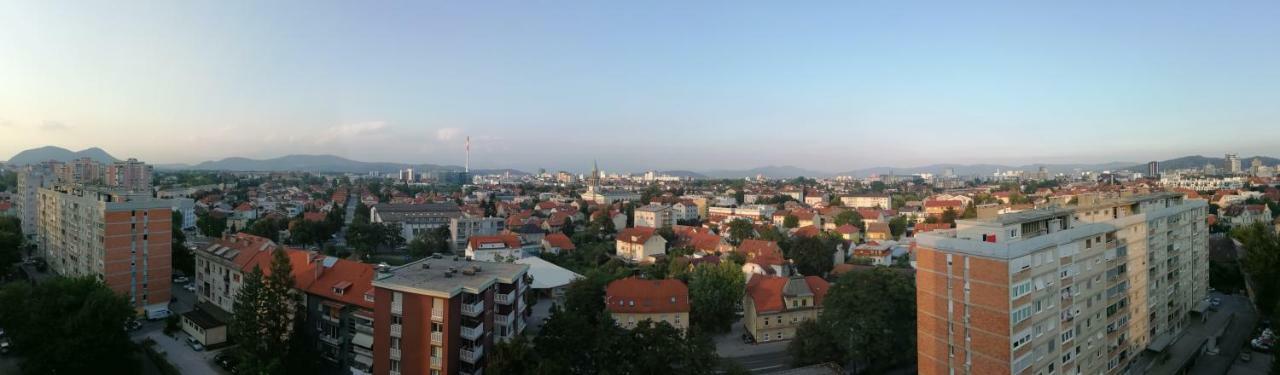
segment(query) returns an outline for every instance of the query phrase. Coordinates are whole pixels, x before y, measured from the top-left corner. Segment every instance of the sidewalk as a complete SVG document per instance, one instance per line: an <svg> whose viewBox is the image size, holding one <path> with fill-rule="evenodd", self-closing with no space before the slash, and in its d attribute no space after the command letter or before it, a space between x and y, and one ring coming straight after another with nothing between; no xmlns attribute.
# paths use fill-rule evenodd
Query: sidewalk
<svg viewBox="0 0 1280 375"><path fill-rule="evenodd" d="M746 333L740 318L732 324L730 333L715 336L713 340L715 344L717 353L721 358L732 358L747 357L765 354L777 353L786 351L788 341L783 341L752 344L747 344L742 341L742 335Z"/></svg>
<svg viewBox="0 0 1280 375"><path fill-rule="evenodd" d="M220 375L218 371L213 368L212 359L217 353L207 351L195 352L186 343L186 335L180 333L172 337L167 336L158 330L145 335L156 342L155 348L163 353L164 357L178 369L183 375Z"/></svg>

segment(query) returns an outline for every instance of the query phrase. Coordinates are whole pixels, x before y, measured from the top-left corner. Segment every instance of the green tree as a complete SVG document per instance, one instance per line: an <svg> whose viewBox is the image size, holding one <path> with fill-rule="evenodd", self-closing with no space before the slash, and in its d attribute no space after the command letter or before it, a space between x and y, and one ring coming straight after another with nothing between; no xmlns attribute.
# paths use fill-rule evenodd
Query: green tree
<svg viewBox="0 0 1280 375"><path fill-rule="evenodd" d="M140 369L133 343L122 326L134 316L134 310L127 299L93 278L65 278L57 277L33 286L27 283L10 283L0 289L0 324L11 337L16 351L26 359L21 364L23 372L31 374L126 374L139 373Z"/></svg>
<svg viewBox="0 0 1280 375"><path fill-rule="evenodd" d="M813 276L823 276L833 268L835 248L835 244L821 238L813 237L797 238L791 248L789 256L794 262L798 272L804 275Z"/></svg>
<svg viewBox="0 0 1280 375"><path fill-rule="evenodd" d="M798 228L799 224L799 218L794 215L789 214L785 216L783 222L783 227L790 229Z"/></svg>
<svg viewBox="0 0 1280 375"><path fill-rule="evenodd" d="M451 251L449 246L450 238L450 232L448 227L442 226L436 229L420 235L408 243L408 250L410 255L414 257L423 257L438 253L446 253Z"/></svg>
<svg viewBox="0 0 1280 375"><path fill-rule="evenodd" d="M691 306L690 318L692 325L703 332L714 333L728 332L735 319L735 306L742 300L745 289L745 278L740 265L726 260L717 264L703 264L696 266L689 276L689 282L688 286Z"/></svg>
<svg viewBox="0 0 1280 375"><path fill-rule="evenodd" d="M8 275L13 269L13 265L22 260L21 249L24 244L24 238L21 231L21 225L20 220L16 217L0 217L0 279Z"/></svg>
<svg viewBox="0 0 1280 375"><path fill-rule="evenodd" d="M714 346L709 338L702 335L694 334L684 337L680 331L666 322L655 322L648 320L640 322L623 337L621 348L623 353L631 353L625 356L618 369L621 373L634 374L713 374L719 360L715 353Z"/></svg>
<svg viewBox="0 0 1280 375"><path fill-rule="evenodd" d="M293 318L298 303L293 293L295 282L292 266L289 257L283 247L278 247L272 254L272 260L270 264L270 273L265 279L263 295L268 302L263 306L261 319L266 320L264 335L267 340L267 349L272 353L286 353L289 348L290 331L294 325ZM302 318L302 314L298 314L298 318Z"/></svg>
<svg viewBox="0 0 1280 375"><path fill-rule="evenodd" d="M902 364L914 362L916 336L912 334L886 334L886 332L916 332L916 313L914 280L903 273L886 267L876 267L865 270L856 270L845 274L831 286L824 301L824 313L819 320L841 351L843 361L869 367L872 372L878 372Z"/></svg>
<svg viewBox="0 0 1280 375"><path fill-rule="evenodd" d="M953 208L949 207L944 210L941 216L940 222L950 224L954 226L956 218L958 217L958 214Z"/></svg>
<svg viewBox="0 0 1280 375"><path fill-rule="evenodd" d="M846 210L837 214L834 219L834 224L837 226L842 226L846 224L852 225L862 230L865 230L865 224L861 215L856 210Z"/></svg>
<svg viewBox="0 0 1280 375"><path fill-rule="evenodd" d="M228 328L229 340L238 344L232 350L233 355L239 360L237 367L240 373L253 374L273 373L279 369L280 365L274 354L267 351L266 328L267 321L261 317L265 310L268 302L265 298L265 280L261 269L256 266L243 277L243 282L233 302L233 316Z"/></svg>
<svg viewBox="0 0 1280 375"><path fill-rule="evenodd" d="M904 216L899 215L889 220L889 225L891 233L896 239L901 237L900 236L904 234L908 224L908 219Z"/></svg>
<svg viewBox="0 0 1280 375"><path fill-rule="evenodd" d="M755 237L755 231L753 226L750 221L742 219L734 219L729 222L729 235L728 242L736 246L742 243L743 240L747 239L751 239Z"/></svg>
<svg viewBox="0 0 1280 375"><path fill-rule="evenodd" d="M1232 231L1232 236L1240 241L1245 251L1244 257L1240 263L1243 269L1253 281L1257 306L1263 311L1264 315L1271 315L1280 300L1280 237L1272 230L1266 226L1259 223L1254 225L1238 228Z"/></svg>
<svg viewBox="0 0 1280 375"><path fill-rule="evenodd" d="M792 340L787 347L787 351L791 358L793 367L801 367L816 364L832 362L841 362L843 357L839 345L825 327L817 320L806 320L799 325Z"/></svg>
<svg viewBox="0 0 1280 375"><path fill-rule="evenodd" d="M227 222L226 217L216 218L207 213L199 213L197 216L197 228L205 237L220 237L227 227Z"/></svg>
<svg viewBox="0 0 1280 375"><path fill-rule="evenodd" d="M537 373L537 358L528 336L518 335L510 341L496 343L484 372L494 375L529 374Z"/></svg>
<svg viewBox="0 0 1280 375"><path fill-rule="evenodd" d="M877 193L881 193L885 191L887 187L887 186L884 182L880 181L873 181L870 185L871 190Z"/></svg>

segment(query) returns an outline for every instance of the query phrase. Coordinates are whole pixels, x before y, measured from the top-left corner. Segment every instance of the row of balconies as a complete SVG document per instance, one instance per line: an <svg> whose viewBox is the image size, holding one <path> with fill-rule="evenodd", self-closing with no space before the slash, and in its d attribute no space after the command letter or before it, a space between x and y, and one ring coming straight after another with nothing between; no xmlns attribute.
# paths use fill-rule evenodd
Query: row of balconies
<svg viewBox="0 0 1280 375"><path fill-rule="evenodd" d="M468 348L467 347L461 348L459 354L462 361L473 364L476 364L484 354L483 346L477 346Z"/></svg>

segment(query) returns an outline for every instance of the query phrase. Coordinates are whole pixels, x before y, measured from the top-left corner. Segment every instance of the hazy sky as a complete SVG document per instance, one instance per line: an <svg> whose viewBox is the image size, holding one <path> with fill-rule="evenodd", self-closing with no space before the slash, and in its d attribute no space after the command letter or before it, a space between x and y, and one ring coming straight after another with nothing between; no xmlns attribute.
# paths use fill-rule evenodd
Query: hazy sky
<svg viewBox="0 0 1280 375"><path fill-rule="evenodd" d="M1141 161L1196 154L1280 155L1280 1L1132 1L913 2L580 1L517 1L380 2L0 1L0 160L24 149L52 144L73 149L100 146L118 157L136 157L156 163L194 162L231 156L272 157L292 153L329 153L362 160L461 164L464 135L473 138L473 166L584 170L594 157L610 169L717 169L791 164L830 172L879 165L908 166L939 162L994 163Z"/></svg>

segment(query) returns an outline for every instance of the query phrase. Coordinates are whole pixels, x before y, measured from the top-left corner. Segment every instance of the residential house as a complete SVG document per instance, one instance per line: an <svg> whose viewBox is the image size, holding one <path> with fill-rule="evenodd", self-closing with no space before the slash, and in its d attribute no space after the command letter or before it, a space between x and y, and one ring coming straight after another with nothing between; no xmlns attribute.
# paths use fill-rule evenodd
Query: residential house
<svg viewBox="0 0 1280 375"><path fill-rule="evenodd" d="M606 288L605 295L606 308L617 325L627 329L633 328L642 321L649 320L655 323L665 322L682 331L688 330L690 306L688 288L684 283L676 279L648 280L631 277L611 282Z"/></svg>
<svg viewBox="0 0 1280 375"><path fill-rule="evenodd" d="M672 211L670 207L658 204L648 204L634 210L634 226L641 227L658 228L669 227L675 222L672 218Z"/></svg>
<svg viewBox="0 0 1280 375"><path fill-rule="evenodd" d="M661 236L657 235L655 228L641 227L622 229L616 237L616 255L621 258L629 262L638 263L652 262L654 256L665 254L667 241Z"/></svg>
<svg viewBox="0 0 1280 375"><path fill-rule="evenodd" d="M845 207L862 208L878 208L887 209L892 208L892 198L887 194L854 194L840 197L841 202Z"/></svg>
<svg viewBox="0 0 1280 375"><path fill-rule="evenodd" d="M875 222L866 224L867 228L865 238L869 241L881 241L894 239L889 226L887 222Z"/></svg>
<svg viewBox="0 0 1280 375"><path fill-rule="evenodd" d="M524 256L522 244L520 237L513 234L498 234L500 235L480 236L473 236L469 238L468 244L465 250L465 254L468 258L479 261L493 262L512 261L523 258Z"/></svg>
<svg viewBox="0 0 1280 375"><path fill-rule="evenodd" d="M1225 210L1221 210L1220 218L1224 223L1233 228L1247 226L1259 223L1266 225L1272 222L1272 213L1267 205L1263 204L1238 204L1227 207Z"/></svg>
<svg viewBox="0 0 1280 375"><path fill-rule="evenodd" d="M835 227L835 232L839 234L844 240L856 243L861 240L861 231L858 227L851 224L845 224L836 228Z"/></svg>
<svg viewBox="0 0 1280 375"><path fill-rule="evenodd" d="M542 241L542 249L543 253L558 254L562 252L570 252L576 249L576 247L569 237L562 233L557 232L555 233L551 233L545 236Z"/></svg>
<svg viewBox="0 0 1280 375"><path fill-rule="evenodd" d="M745 330L758 342L767 342L794 339L798 325L809 320L816 320L822 312L824 299L829 287L828 282L817 276L797 276L792 277L770 276L753 277L748 283L743 302L744 316L742 320Z"/></svg>

